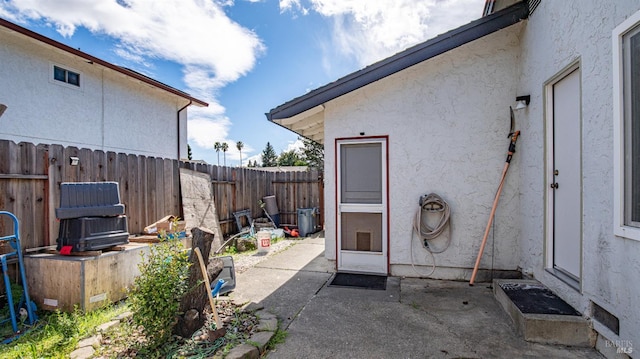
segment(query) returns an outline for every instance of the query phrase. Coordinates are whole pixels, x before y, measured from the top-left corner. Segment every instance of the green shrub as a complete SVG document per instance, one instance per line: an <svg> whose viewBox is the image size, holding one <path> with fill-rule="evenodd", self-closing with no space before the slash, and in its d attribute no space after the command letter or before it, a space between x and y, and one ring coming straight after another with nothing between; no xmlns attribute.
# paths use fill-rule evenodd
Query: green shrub
<svg viewBox="0 0 640 359"><path fill-rule="evenodd" d="M175 324L181 299L186 291L189 262L187 252L183 250L182 242L175 240L164 240L159 243L151 246L150 251L139 266L141 274L136 278L132 289L129 295L130 302L133 312L133 320L136 325L142 326L142 330L148 340L148 348L156 348L170 338Z"/></svg>

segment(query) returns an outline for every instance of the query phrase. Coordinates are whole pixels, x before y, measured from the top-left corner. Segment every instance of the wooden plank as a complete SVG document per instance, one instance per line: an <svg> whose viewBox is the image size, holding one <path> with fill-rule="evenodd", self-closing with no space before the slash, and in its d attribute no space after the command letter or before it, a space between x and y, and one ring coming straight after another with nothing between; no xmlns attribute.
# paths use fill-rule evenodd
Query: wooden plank
<svg viewBox="0 0 640 359"><path fill-rule="evenodd" d="M78 261L52 260L55 255L49 254L24 255L24 260L25 272L28 273L27 279L30 297L36 304L39 309L50 310L54 310L59 309L69 311L73 311L73 304L80 304L80 295L81 291L80 278L82 262Z"/></svg>
<svg viewBox="0 0 640 359"><path fill-rule="evenodd" d="M92 177L95 181L102 182L107 181L107 164L108 162L107 155L104 151L98 150L93 152L93 160Z"/></svg>
<svg viewBox="0 0 640 359"><path fill-rule="evenodd" d="M147 209L147 217L145 220L145 226L150 224L165 216L165 214L157 212L154 202L157 195L158 187L156 183L156 158L150 157L147 158L146 179L146 183L147 187L146 194L145 205Z"/></svg>
<svg viewBox="0 0 640 359"><path fill-rule="evenodd" d="M189 234L192 228L197 227L204 227L213 231L215 236L213 246L217 248L221 246L223 240L222 231L220 227L218 214L215 201L213 197L209 175L184 169L180 169L180 175L181 189L182 193L184 212L184 219L186 223L186 230Z"/></svg>
<svg viewBox="0 0 640 359"><path fill-rule="evenodd" d="M132 233L140 233L146 225L141 220L140 216L142 205L140 188L142 187L141 181L143 180L144 176L139 173L139 169L138 156L130 154L127 160L128 165L126 174L129 187L129 200L130 206L126 213L127 213L129 230Z"/></svg>
<svg viewBox="0 0 640 359"><path fill-rule="evenodd" d="M170 214L171 215L179 215L176 213L165 213L165 206L164 202L166 189L164 185L164 160L161 158L156 158L155 161L155 174L154 172L156 187L156 191L155 195L152 199L152 206L156 215L156 220Z"/></svg>
<svg viewBox="0 0 640 359"><path fill-rule="evenodd" d="M132 203L130 199L130 189L128 171L128 158L126 154L122 153L118 153L116 161L117 163L117 181L119 184L119 189L121 198L121 202L125 205L125 213L129 218L129 213ZM133 230L130 223L128 223L129 229L128 229L131 233Z"/></svg>
<svg viewBox="0 0 640 359"><path fill-rule="evenodd" d="M65 256L78 257L93 257L101 255L104 252L100 250L96 250L92 251L72 252L68 254ZM60 255L60 252L54 248L50 249L46 249L42 252L49 254L53 254Z"/></svg>
<svg viewBox="0 0 640 359"><path fill-rule="evenodd" d="M32 180L47 180L49 176L45 175L40 175L36 174L32 175L26 174L0 174L0 179L11 179Z"/></svg>
<svg viewBox="0 0 640 359"><path fill-rule="evenodd" d="M37 232L34 243L30 248L42 246L50 244L49 226L50 218L48 198L49 197L48 178L47 179L35 182L32 184L36 191L35 199L34 218L34 223L35 227L33 230ZM35 171L48 177L48 145L38 145L36 148L36 154Z"/></svg>
<svg viewBox="0 0 640 359"><path fill-rule="evenodd" d="M80 150L76 147L66 147L64 150L63 158L61 158L62 171L63 175L63 182L80 182L80 163L76 166L72 166L70 163L70 157L76 157L80 158Z"/></svg>
<svg viewBox="0 0 640 359"><path fill-rule="evenodd" d="M110 151L106 153L107 158L106 159L106 181L118 181L119 179L118 157L117 153Z"/></svg>
<svg viewBox="0 0 640 359"><path fill-rule="evenodd" d="M60 185L63 179L63 175L62 171L63 163L64 148L59 145L51 145L49 148L49 214L50 221L49 222L50 244L56 243L58 236L60 222L55 219L55 208L59 207L60 203Z"/></svg>
<svg viewBox="0 0 640 359"><path fill-rule="evenodd" d="M182 208L182 200L180 192L180 172L179 161L175 160L177 161L172 161L172 180L171 185L173 189L173 196L174 200L171 207L167 210L173 213L177 213L181 218L184 218L184 214Z"/></svg>
<svg viewBox="0 0 640 359"><path fill-rule="evenodd" d="M97 180L93 175L93 160L94 158L92 150L84 148L79 150L79 155L80 161L78 166L79 170L78 177L78 181L83 182L93 182Z"/></svg>

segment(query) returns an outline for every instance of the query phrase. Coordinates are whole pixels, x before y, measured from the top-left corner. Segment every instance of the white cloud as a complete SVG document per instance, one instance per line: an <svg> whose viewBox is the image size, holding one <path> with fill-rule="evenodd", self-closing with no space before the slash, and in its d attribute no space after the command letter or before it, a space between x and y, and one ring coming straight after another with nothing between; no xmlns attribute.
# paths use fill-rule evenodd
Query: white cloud
<svg viewBox="0 0 640 359"><path fill-rule="evenodd" d="M21 23L32 20L43 21L52 26L63 36L71 37L78 27L84 27L93 33L112 37L117 43L113 51L125 61L134 62L149 69L154 60L160 59L177 63L183 66L184 82L193 96L208 101L211 107L204 109L190 107L189 139L204 148L211 148L216 140L226 140L231 122L224 115L224 109L217 101L215 96L220 88L246 74L255 66L256 60L265 50L265 46L256 34L233 21L225 14L223 7L233 5L233 0L103 0L97 1L75 0L6 0L0 3L0 16Z"/></svg>
<svg viewBox="0 0 640 359"><path fill-rule="evenodd" d="M368 65L473 20L481 16L484 0L398 0L376 1L348 0L306 0L309 9L331 19L333 23L332 43L334 48L344 56L355 59L362 66ZM306 8L301 0L280 0L281 12L288 11L294 12ZM468 9L478 9L472 12Z"/></svg>
<svg viewBox="0 0 640 359"><path fill-rule="evenodd" d="M289 143L285 151L287 152L293 150L299 153L303 152L302 151L302 148L304 148L304 143L302 140L298 139L298 140Z"/></svg>
<svg viewBox="0 0 640 359"><path fill-rule="evenodd" d="M298 11L304 15L308 15L309 9L304 7L303 7L300 0L280 0L279 3L280 8L280 12L283 13L289 11L295 14L297 10Z"/></svg>

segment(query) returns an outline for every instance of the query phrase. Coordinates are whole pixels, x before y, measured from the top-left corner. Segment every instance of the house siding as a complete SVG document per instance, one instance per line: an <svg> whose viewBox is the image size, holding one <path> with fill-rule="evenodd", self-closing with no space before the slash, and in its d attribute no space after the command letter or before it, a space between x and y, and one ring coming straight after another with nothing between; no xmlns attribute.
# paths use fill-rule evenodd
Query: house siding
<svg viewBox="0 0 640 359"><path fill-rule="evenodd" d="M0 88L0 101L9 107L0 120L0 138L17 142L22 141L36 143L53 144L178 159L177 111L189 102L185 100L96 64L92 64L68 53L6 31L0 31L0 77L2 81ZM81 87L65 86L52 79L51 68L53 64L81 73ZM180 138L186 137L186 121L180 121ZM181 152L186 154L186 138L181 144Z"/></svg>
<svg viewBox="0 0 640 359"><path fill-rule="evenodd" d="M443 254L435 254L437 269L432 278L468 279L477 255L506 156L509 126L509 107L515 98L519 67L519 34L523 25L518 24L467 44L350 93L325 104L325 183L326 213L336 213L335 192L335 138L356 137L362 132L367 136L389 135L390 261L391 275L420 276L430 272L432 261L417 239L412 239L412 225L420 196L432 192L441 195L451 206L451 227L432 243L434 247L442 246L448 236L452 237L450 246ZM495 222L495 250L493 259L490 243L481 263L481 269L517 270L520 263L518 239L519 227L518 169L520 162L516 155L512 163L514 174L507 178ZM332 217L325 222L326 256L335 260L336 224ZM411 245L415 264L417 272L412 268Z"/></svg>
<svg viewBox="0 0 640 359"><path fill-rule="evenodd" d="M519 173L521 231L521 267L553 290L587 316L591 316L591 300L618 317L620 321L619 337L595 320L594 328L610 340L627 340L640 347L640 313L638 309L640 261L640 242L613 235L613 125L612 30L629 16L640 9L640 4L635 0L620 0L611 2L593 1L568 2L562 1L543 1L531 16L522 35L522 75L518 87L519 93L531 95L531 104L523 114ZM545 270L545 205L545 196L548 186L545 176L545 134L544 91L544 83L570 64L579 60L581 72L582 102L582 227L582 291L575 290Z"/></svg>

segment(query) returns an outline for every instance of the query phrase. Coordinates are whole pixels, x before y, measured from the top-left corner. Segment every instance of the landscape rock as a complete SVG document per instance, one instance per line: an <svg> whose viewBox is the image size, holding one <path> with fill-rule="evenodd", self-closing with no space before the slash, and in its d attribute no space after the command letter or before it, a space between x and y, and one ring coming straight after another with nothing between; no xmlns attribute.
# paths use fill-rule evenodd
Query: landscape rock
<svg viewBox="0 0 640 359"><path fill-rule="evenodd" d="M259 349L254 346L245 343L231 349L225 358L228 359L258 359L260 355Z"/></svg>
<svg viewBox="0 0 640 359"><path fill-rule="evenodd" d="M96 335L79 341L76 347L77 348L89 347L98 348L101 344L102 336L100 335Z"/></svg>
<svg viewBox="0 0 640 359"><path fill-rule="evenodd" d="M113 320L106 323L104 323L98 326L96 329L99 332L104 332L111 328L120 324L120 321L118 320Z"/></svg>
<svg viewBox="0 0 640 359"><path fill-rule="evenodd" d="M268 343L274 335L274 333L272 332L259 332L252 334L248 341L250 343L258 348L261 354L265 352L266 347Z"/></svg>
<svg viewBox="0 0 640 359"><path fill-rule="evenodd" d="M88 347L83 347L79 349L74 350L70 355L69 358L72 359L87 359L92 357L95 352L94 348L90 346L86 346Z"/></svg>
<svg viewBox="0 0 640 359"><path fill-rule="evenodd" d="M116 320L122 321L123 320L131 318L133 316L133 312L131 311L127 311L123 313L122 313L114 318Z"/></svg>
<svg viewBox="0 0 640 359"><path fill-rule="evenodd" d="M278 327L278 323L277 318L273 317L275 318L265 319L261 318L257 327L255 328L259 332L267 331L271 332L275 332L276 331Z"/></svg>

